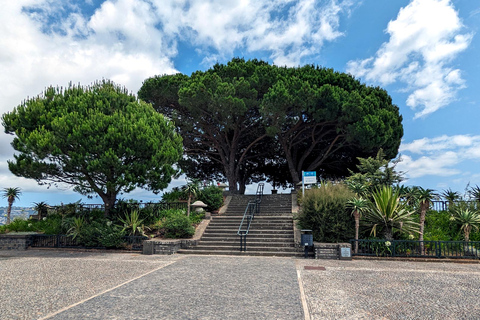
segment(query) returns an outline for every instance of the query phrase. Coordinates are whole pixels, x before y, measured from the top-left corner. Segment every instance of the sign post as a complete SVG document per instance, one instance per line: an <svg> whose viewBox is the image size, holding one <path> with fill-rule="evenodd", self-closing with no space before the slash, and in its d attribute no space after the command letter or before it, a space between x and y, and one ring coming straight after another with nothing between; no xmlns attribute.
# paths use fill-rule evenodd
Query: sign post
<svg viewBox="0 0 480 320"><path fill-rule="evenodd" d="M305 184L317 184L316 171L302 171L302 197L304 197L305 191Z"/></svg>

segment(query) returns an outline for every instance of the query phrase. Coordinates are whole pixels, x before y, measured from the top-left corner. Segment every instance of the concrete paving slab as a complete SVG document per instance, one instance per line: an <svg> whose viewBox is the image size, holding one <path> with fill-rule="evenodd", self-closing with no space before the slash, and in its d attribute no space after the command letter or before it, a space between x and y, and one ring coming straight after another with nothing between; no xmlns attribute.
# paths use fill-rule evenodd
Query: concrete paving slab
<svg viewBox="0 0 480 320"><path fill-rule="evenodd" d="M392 261L379 261L357 260L350 261L328 260L297 260L297 266L303 286L311 319L447 319L480 319L480 307L478 302L480 298L480 264L437 263ZM305 266L322 266L326 270L305 269Z"/></svg>
<svg viewBox="0 0 480 320"><path fill-rule="evenodd" d="M291 259L275 258L203 256L186 256L176 262L120 287L91 299L53 316L47 319L68 319L303 319L303 311L300 299L299 288L296 276L295 261Z"/></svg>

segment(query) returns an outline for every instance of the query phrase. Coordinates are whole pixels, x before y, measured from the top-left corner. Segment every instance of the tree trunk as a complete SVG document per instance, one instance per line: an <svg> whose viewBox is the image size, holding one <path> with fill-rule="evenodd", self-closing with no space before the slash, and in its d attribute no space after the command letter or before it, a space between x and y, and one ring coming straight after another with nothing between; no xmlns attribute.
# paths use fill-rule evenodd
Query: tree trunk
<svg viewBox="0 0 480 320"><path fill-rule="evenodd" d="M7 216L7 222L5 223L10 224L11 220L11 211L13 203L13 201L8 201Z"/></svg>
<svg viewBox="0 0 480 320"><path fill-rule="evenodd" d="M187 202L187 217L191 216L190 215L190 211L191 211L190 207L191 201L192 196L190 192Z"/></svg>
<svg viewBox="0 0 480 320"><path fill-rule="evenodd" d="M419 229L420 235L419 233L420 249L421 255L423 255L425 254L424 247L424 227L426 211L429 203L424 201L420 203L420 224Z"/></svg>
<svg viewBox="0 0 480 320"><path fill-rule="evenodd" d="M288 149L288 148L289 147L282 143L282 147L287 161L288 167L292 180L294 187L295 189L300 181L300 172L297 172L292 156Z"/></svg>
<svg viewBox="0 0 480 320"><path fill-rule="evenodd" d="M110 210L114 208L116 201L116 193L107 193L109 194L104 194L100 195L104 203L105 210L104 215L106 217L110 217Z"/></svg>
<svg viewBox="0 0 480 320"><path fill-rule="evenodd" d="M239 183L239 194L243 194L241 195L245 194L246 189L246 185L244 181L243 181Z"/></svg>
<svg viewBox="0 0 480 320"><path fill-rule="evenodd" d="M358 254L358 247L359 229L359 225L360 215L358 211L356 210L354 211L355 225L355 253Z"/></svg>
<svg viewBox="0 0 480 320"><path fill-rule="evenodd" d="M384 232L384 236L386 240L391 241L393 240L393 235L391 230L387 227L386 227Z"/></svg>
<svg viewBox="0 0 480 320"><path fill-rule="evenodd" d="M468 242L469 242L469 236L471 229L471 228L472 227L468 226L464 229L464 233L465 241Z"/></svg>

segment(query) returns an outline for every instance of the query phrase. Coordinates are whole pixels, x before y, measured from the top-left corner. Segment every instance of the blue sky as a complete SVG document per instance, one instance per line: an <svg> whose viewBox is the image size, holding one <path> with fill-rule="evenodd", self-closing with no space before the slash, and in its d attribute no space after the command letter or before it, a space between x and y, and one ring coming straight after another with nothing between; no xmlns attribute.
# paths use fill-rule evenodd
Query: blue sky
<svg viewBox="0 0 480 320"><path fill-rule="evenodd" d="M3 3L0 16L0 113L9 112L25 98L38 95L49 85L66 86L70 81L87 85L98 79L109 78L137 93L144 79L158 74L185 73L207 69L216 62L225 63L233 57L258 58L278 65L297 66L307 64L315 64L350 73L366 84L386 88L403 115L404 135L400 149L402 161L396 167L405 173L407 185L418 185L440 191L449 188L463 193L467 184L480 186L480 112L479 108L480 84L480 42L479 38L480 2L453 0L369 0L359 1L307 0L303 1L275 0L268 1L228 0L17 0ZM8 171L7 160L13 158L12 136L1 133L0 138L0 188L20 187L23 193L17 205L30 206L32 202L45 201L52 205L83 199L65 186L60 188L40 186L34 181L16 177ZM159 198L141 189L119 197L153 201ZM83 198L84 202L100 203L100 198L88 199ZM171 186L181 185L183 180L172 182Z"/></svg>

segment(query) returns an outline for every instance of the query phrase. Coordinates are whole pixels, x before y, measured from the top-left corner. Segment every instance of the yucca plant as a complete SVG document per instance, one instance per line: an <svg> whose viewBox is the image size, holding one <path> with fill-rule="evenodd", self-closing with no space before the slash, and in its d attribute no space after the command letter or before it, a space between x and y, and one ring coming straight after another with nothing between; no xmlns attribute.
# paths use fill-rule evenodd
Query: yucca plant
<svg viewBox="0 0 480 320"><path fill-rule="evenodd" d="M377 231L382 232L385 239L389 240L393 240L393 236L395 232L406 232L410 233L419 232L419 224L413 221L412 216L414 212L413 210L409 210L398 200L400 200L398 191L394 192L391 186L384 186L377 189L372 193L373 200L370 205L370 210L365 211L364 215L363 224L371 229L370 234L377 235Z"/></svg>
<svg viewBox="0 0 480 320"><path fill-rule="evenodd" d="M75 239L79 237L86 226L86 222L84 218L82 217L74 217L72 220L70 227L67 232L67 235L72 236L73 239Z"/></svg>
<svg viewBox="0 0 480 320"><path fill-rule="evenodd" d="M140 235L144 235L143 220L144 219L140 219L140 215L138 210L133 210L129 213L125 213L125 214L124 218L119 218L119 220L123 225L119 227L123 227L122 232L126 232L131 236Z"/></svg>
<svg viewBox="0 0 480 320"><path fill-rule="evenodd" d="M476 211L466 208L457 207L452 210L453 215L454 219L457 223L461 225L461 229L463 232L465 241L468 242L470 234L472 229L476 229L478 232L480 225L480 214Z"/></svg>

